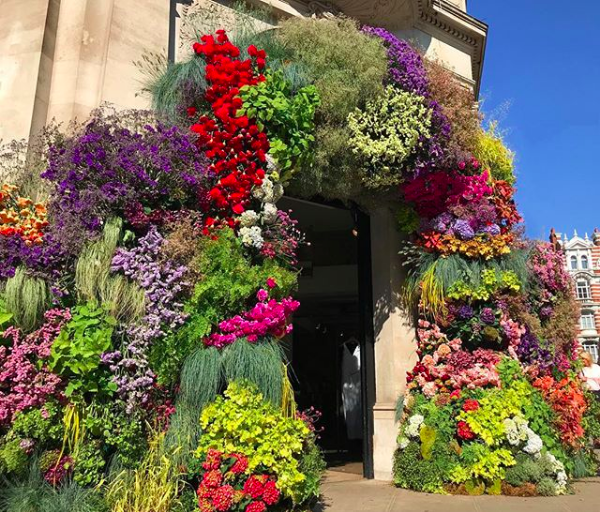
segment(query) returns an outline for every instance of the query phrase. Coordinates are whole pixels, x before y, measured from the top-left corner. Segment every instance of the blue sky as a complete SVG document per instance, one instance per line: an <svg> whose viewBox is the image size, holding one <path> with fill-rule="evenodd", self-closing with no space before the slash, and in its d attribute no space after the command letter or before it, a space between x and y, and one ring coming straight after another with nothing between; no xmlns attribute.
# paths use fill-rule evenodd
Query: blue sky
<svg viewBox="0 0 600 512"><path fill-rule="evenodd" d="M481 91L484 113L498 116L507 143L517 154L517 201L525 220L528 236L535 238L546 238L551 227L571 235L574 228L582 235L600 225L600 39L597 34L600 21L600 2L596 0L581 0L575 3L566 3L554 0L469 0L468 13L490 24Z"/></svg>

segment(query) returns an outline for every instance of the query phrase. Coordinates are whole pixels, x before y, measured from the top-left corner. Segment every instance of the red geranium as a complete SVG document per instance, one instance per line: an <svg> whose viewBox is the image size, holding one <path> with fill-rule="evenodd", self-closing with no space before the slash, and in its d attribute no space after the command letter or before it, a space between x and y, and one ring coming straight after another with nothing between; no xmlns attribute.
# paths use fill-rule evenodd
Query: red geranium
<svg viewBox="0 0 600 512"><path fill-rule="evenodd" d="M480 405L478 401L474 399L466 399L463 405L463 410L466 412L473 411L479 409Z"/></svg>
<svg viewBox="0 0 600 512"><path fill-rule="evenodd" d="M457 425L457 436L464 440L471 440L475 438L475 434L471 429L467 423L463 421L459 421Z"/></svg>

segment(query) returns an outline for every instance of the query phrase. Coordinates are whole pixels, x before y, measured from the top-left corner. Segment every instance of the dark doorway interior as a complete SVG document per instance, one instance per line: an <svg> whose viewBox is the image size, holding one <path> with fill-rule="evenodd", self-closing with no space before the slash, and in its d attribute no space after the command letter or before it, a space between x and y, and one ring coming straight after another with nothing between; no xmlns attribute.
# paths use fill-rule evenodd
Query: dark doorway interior
<svg viewBox="0 0 600 512"><path fill-rule="evenodd" d="M287 198L281 201L282 209L292 209L309 244L300 251L300 264L303 269L299 281L298 298L302 304L294 317L294 330L288 353L295 379L296 399L301 410L313 407L323 414L318 424L322 429L319 440L330 469L363 475L363 458L364 421L361 384L361 314L359 306L359 250L355 220L350 210Z"/></svg>

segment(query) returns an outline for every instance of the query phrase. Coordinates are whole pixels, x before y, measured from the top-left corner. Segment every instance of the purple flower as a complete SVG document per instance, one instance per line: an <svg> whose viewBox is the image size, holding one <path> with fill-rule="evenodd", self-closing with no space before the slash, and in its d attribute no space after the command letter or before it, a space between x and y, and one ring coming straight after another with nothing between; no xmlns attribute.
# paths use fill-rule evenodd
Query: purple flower
<svg viewBox="0 0 600 512"><path fill-rule="evenodd" d="M480 316L481 321L487 324L491 324L495 323L496 317L494 312L493 309L487 307L482 309Z"/></svg>
<svg viewBox="0 0 600 512"><path fill-rule="evenodd" d="M469 222L461 219L458 219L453 223L452 228L455 233L460 239L464 240L468 240L472 239L475 235L475 233Z"/></svg>

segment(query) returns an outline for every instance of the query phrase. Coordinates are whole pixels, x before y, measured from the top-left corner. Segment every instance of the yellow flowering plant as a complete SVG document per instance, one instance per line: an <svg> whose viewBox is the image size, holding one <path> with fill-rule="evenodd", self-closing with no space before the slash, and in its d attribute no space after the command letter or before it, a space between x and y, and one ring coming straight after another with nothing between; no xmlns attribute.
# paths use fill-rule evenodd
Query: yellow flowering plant
<svg viewBox="0 0 600 512"><path fill-rule="evenodd" d="M310 497L306 495L307 476L301 470L301 457L308 450L313 439L313 435L307 424L301 419L285 417L281 409L265 401L255 385L245 381L237 381L230 384L225 392L203 410L200 420L202 434L195 455L198 459L204 459L209 449L215 449L224 453L236 453L248 457L248 471L252 471L259 467L264 467L277 477L277 486L283 495L297 504Z"/></svg>

